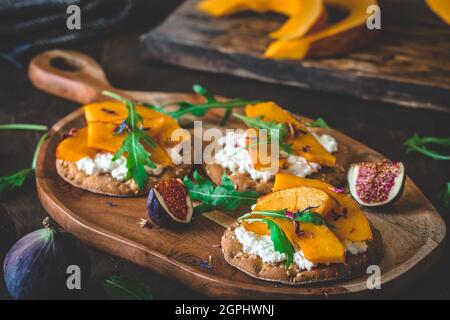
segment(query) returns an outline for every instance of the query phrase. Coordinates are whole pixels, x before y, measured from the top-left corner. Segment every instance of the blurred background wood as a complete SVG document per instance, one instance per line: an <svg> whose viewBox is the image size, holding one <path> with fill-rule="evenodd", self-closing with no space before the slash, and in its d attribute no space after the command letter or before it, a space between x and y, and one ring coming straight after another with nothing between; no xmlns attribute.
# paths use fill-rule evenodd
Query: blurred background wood
<svg viewBox="0 0 450 320"><path fill-rule="evenodd" d="M227 74L269 82L313 89L318 91L342 93L373 100L390 102L405 106L444 110L450 112L449 98L450 94L450 28L430 11L423 0L391 0L381 2L382 25L379 37L369 46L356 50L346 55L324 59L290 60L277 60L264 58L263 53L272 40L268 36L285 18L271 14L243 13L220 18L211 17L195 8L199 0L188 0L162 24L142 37L142 56L147 59L166 62L192 69Z"/></svg>
<svg viewBox="0 0 450 320"><path fill-rule="evenodd" d="M193 83L202 83L215 93L223 96L274 100L293 111L314 118L320 116L325 118L333 127L396 160L403 161L410 176L442 215L448 225L449 217L438 198L439 193L450 178L450 167L446 161L435 161L416 154L406 155L403 142L415 133L444 137L450 134L450 115L440 112L409 109L387 104L332 94L327 94L213 74L183 70L179 68L155 63L144 64L139 59L138 36L163 20L181 1L142 1L133 24L124 29L122 33L86 42L68 48L84 52L100 62L113 86L125 89L152 91L180 91L189 92ZM70 112L76 109L79 105L51 96L36 89L29 81L25 70L21 71L0 63L0 123L25 122L51 125ZM88 298L101 298L100 288L105 278L112 274L128 275L150 284L157 299L189 299L202 298L202 295L161 276L122 260L94 250L90 250L93 266L92 282L85 292ZM39 228L45 213L37 197L34 183L31 179L25 186L7 200L0 203L15 222L19 236ZM31 132L17 132L1 131L0 136L0 176L5 175L29 166L39 134ZM450 250L447 246L441 262L426 275L394 298L419 298L423 299L440 298L450 299ZM0 300L7 297L5 290L0 288Z"/></svg>

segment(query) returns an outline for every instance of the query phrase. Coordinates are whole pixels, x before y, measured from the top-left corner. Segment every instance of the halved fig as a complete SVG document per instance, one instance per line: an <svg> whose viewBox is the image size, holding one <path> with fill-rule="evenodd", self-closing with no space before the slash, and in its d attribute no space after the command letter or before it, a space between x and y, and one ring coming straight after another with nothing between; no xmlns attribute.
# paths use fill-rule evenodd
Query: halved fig
<svg viewBox="0 0 450 320"><path fill-rule="evenodd" d="M162 227L174 227L190 223L193 212L193 208L191 200L186 188L181 180L177 179L171 179L159 182L150 190L147 201L147 210L150 220L156 225Z"/></svg>
<svg viewBox="0 0 450 320"><path fill-rule="evenodd" d="M373 207L391 204L398 200L403 192L405 181L405 170L404 165L400 162L393 162L386 160L377 163L373 162L365 162L353 164L350 168L348 174L348 183L351 194L359 204L368 207Z"/></svg>

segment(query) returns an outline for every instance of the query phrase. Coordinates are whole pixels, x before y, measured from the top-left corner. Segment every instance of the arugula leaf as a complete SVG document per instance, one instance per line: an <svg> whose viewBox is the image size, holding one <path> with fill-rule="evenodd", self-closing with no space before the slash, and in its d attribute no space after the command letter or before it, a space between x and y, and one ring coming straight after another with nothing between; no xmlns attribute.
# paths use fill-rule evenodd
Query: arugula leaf
<svg viewBox="0 0 450 320"><path fill-rule="evenodd" d="M137 112L135 103L116 94L108 91L103 91L102 93L107 96L111 97L124 103L128 111L128 115L124 122L125 125L120 127L127 128L122 131L128 131L127 135L121 147L114 156L112 160L114 161L120 158L125 153L127 153L127 159L126 163L127 173L126 179L133 178L138 185L139 189L142 190L148 182L148 174L145 167L156 168L156 164L151 159L151 153L146 150L142 142L143 142L153 147L157 144L152 138L143 132L142 127L143 119Z"/></svg>
<svg viewBox="0 0 450 320"><path fill-rule="evenodd" d="M285 140L288 134L288 129L286 124L273 121L263 121L264 116L250 117L244 116L233 112L233 116L241 120L249 127L260 130L267 130L269 139L268 144L272 143L272 139L275 139L281 149L282 150L288 153L292 153L292 145L286 143Z"/></svg>
<svg viewBox="0 0 450 320"><path fill-rule="evenodd" d="M450 210L450 182L447 182L447 183L444 189L441 193L441 199L444 206L447 210Z"/></svg>
<svg viewBox="0 0 450 320"><path fill-rule="evenodd" d="M308 210L302 212L300 211L294 214L294 220L300 222L309 223L320 226L320 225L324 225L328 227L330 229L336 229L336 227L325 220L322 215L319 214Z"/></svg>
<svg viewBox="0 0 450 320"><path fill-rule="evenodd" d="M41 131L45 132L48 131L48 127L44 125L32 124L15 123L13 124L1 124L0 126L0 130L24 130Z"/></svg>
<svg viewBox="0 0 450 320"><path fill-rule="evenodd" d="M28 177L34 172L36 165L37 159L41 146L48 136L46 132L39 140L39 141L34 152L33 159L32 158L31 168L26 168L8 176L0 177L0 199L3 199L11 193L15 189L21 187L24 183L27 177Z"/></svg>
<svg viewBox="0 0 450 320"><path fill-rule="evenodd" d="M194 84L193 87L193 91L198 94L204 97L207 101L208 102L212 102L216 101L213 94L207 89L204 87L198 84Z"/></svg>
<svg viewBox="0 0 450 320"><path fill-rule="evenodd" d="M112 276L106 280L103 287L108 297L112 300L153 300L153 294L151 289L147 286L139 282L132 279L118 276Z"/></svg>
<svg viewBox="0 0 450 320"><path fill-rule="evenodd" d="M405 142L405 146L407 147L406 151L407 153L414 152L420 153L431 158L435 160L450 160L450 154L449 156L441 154L428 148L427 145L430 144L446 146L450 146L450 138L429 137L431 136L425 137L421 137L417 134L415 134Z"/></svg>
<svg viewBox="0 0 450 320"><path fill-rule="evenodd" d="M269 231L271 240L272 240L274 247L276 251L286 255L285 267L288 268L292 262L295 251L293 245L288 238L282 229L278 225L277 223L272 220L264 218L251 218L245 220L248 222L261 222L265 223Z"/></svg>
<svg viewBox="0 0 450 320"><path fill-rule="evenodd" d="M193 87L193 91L202 96L206 99L208 103L218 102L217 101L214 96L211 92L201 85L195 84ZM232 113L231 109L227 109L222 119L219 124L220 126L224 126L228 121Z"/></svg>
<svg viewBox="0 0 450 320"><path fill-rule="evenodd" d="M194 213L198 214L216 209L221 209L227 211L231 211L236 210L239 206L255 204L259 196L258 192L250 191L241 192L235 190L233 183L230 178L225 175L222 178L222 184L216 187L210 180L203 178L196 170L193 174L193 180L191 180L187 177L184 178L184 183L189 192L191 199L201 201L202 204L194 208Z"/></svg>
<svg viewBox="0 0 450 320"><path fill-rule="evenodd" d="M146 106L155 109L168 115L177 120L183 115L187 114L191 114L198 117L204 116L208 110L221 108L226 109L225 115L221 122L221 125L225 124L231 113L231 110L238 107L242 107L249 104L254 104L260 102L255 100L249 100L235 99L222 102L216 100L214 96L211 92L201 85L195 84L193 87L193 91L198 94L202 96L206 99L206 103L195 104L184 101L172 102L165 104L161 107L158 107L146 104ZM179 110L170 112L165 110L164 107L174 105L179 107Z"/></svg>
<svg viewBox="0 0 450 320"><path fill-rule="evenodd" d="M11 193L14 189L22 186L28 176L34 172L34 168L27 168L8 176L0 177L0 199L4 199L7 195Z"/></svg>
<svg viewBox="0 0 450 320"><path fill-rule="evenodd" d="M319 128L323 128L327 129L330 128L326 121L322 118L320 117L315 120L315 121L308 123L307 124L308 127Z"/></svg>

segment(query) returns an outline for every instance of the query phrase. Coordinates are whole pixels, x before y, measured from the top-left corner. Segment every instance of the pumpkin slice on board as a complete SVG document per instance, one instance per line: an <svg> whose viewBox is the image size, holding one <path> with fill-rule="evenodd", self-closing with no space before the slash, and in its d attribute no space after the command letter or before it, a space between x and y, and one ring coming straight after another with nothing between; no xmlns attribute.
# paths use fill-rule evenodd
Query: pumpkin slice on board
<svg viewBox="0 0 450 320"><path fill-rule="evenodd" d="M273 121L281 123L290 124L294 127L295 134L288 137L286 142L293 145L293 150L295 154L303 157L310 162L314 162L325 166L332 167L336 165L336 158L324 148L308 130L308 128L288 112L273 102L265 102L246 106L245 112L248 117L252 117L263 116L263 121Z"/></svg>
<svg viewBox="0 0 450 320"><path fill-rule="evenodd" d="M353 199L346 194L338 192L334 187L322 181L313 179L303 178L287 174L280 173L276 175L273 190L276 191L304 186L320 189L325 192L337 201L339 205L330 213L325 217L328 222L336 227L335 234L342 240L354 241L355 242L370 240L372 239L372 231L368 220L365 214Z"/></svg>
<svg viewBox="0 0 450 320"><path fill-rule="evenodd" d="M428 5L435 14L439 16L442 20L448 24L450 24L450 1L448 0L426 0L427 5Z"/></svg>
<svg viewBox="0 0 450 320"><path fill-rule="evenodd" d="M89 148L87 142L88 132L87 128L82 128L75 131L73 135L66 138L59 143L56 149L56 158L62 160L72 162L76 162L85 157L94 157L97 152L95 149Z"/></svg>
<svg viewBox="0 0 450 320"><path fill-rule="evenodd" d="M321 30L300 38L288 40L279 40L274 42L269 46L264 54L265 58L280 59L304 59L308 57L322 57L333 56L349 52L351 50L365 45L371 41L377 33L376 30L369 30L367 27L367 21L369 17L368 8L374 5L378 5L378 0L325 0L326 6L342 8L348 12L347 16L339 22L332 24Z"/></svg>
<svg viewBox="0 0 450 320"><path fill-rule="evenodd" d="M321 29L325 27L328 20L328 16L324 5L323 0L225 0L206 0L199 3L198 8L203 11L215 17L225 16L244 11L251 11L259 13L274 12L287 16L288 20L277 30L270 34L271 37L277 39L292 39L301 37L307 34Z"/></svg>

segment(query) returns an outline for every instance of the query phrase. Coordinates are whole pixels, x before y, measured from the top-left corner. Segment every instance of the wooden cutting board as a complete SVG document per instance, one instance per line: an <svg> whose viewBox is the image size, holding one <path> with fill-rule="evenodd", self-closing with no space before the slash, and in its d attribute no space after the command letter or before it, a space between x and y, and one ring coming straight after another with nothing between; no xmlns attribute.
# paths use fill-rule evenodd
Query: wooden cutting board
<svg viewBox="0 0 450 320"><path fill-rule="evenodd" d="M141 218L146 218L146 198L117 198L98 195L75 188L61 179L55 171L55 148L68 130L85 126L84 111L80 108L59 121L52 127L49 138L44 144L39 154L36 172L36 180L39 197L45 209L63 228L73 233L88 244L101 250L121 257L173 279L177 280L211 297L218 298L303 298L336 296L343 297L375 297L390 294L417 278L438 259L446 233L445 223L430 203L410 179L406 181L405 192L401 199L389 209L372 210L366 214L382 235L384 244L384 256L380 264L382 290L368 291L366 285L367 275L348 281L311 286L290 286L270 283L252 278L228 265L225 261L219 246L221 237L225 229L240 213L226 214L216 211L198 217L188 228L178 231L154 228L141 228L137 224ZM75 52L56 50L38 56L31 62L29 73L34 84L47 92L82 103L102 99L100 92L104 89L114 90L133 98L158 104L181 99L193 101L197 98L191 94L139 92L126 91L112 88L99 65L85 55ZM384 156L337 131L330 131L340 144L348 147L353 160L380 161ZM206 121L210 124L215 123L218 115L210 114ZM212 268L205 268L201 261L208 261L211 256Z"/></svg>
<svg viewBox="0 0 450 320"><path fill-rule="evenodd" d="M381 1L382 27L379 39L371 46L341 57L327 59L298 61L264 59L262 54L270 41L267 34L277 28L283 20L278 16L272 15L242 14L221 18L212 18L194 8L198 0L186 0L162 25L142 36L142 47L141 54L143 58L170 63L189 68L211 72L229 74L241 77L323 91L348 94L362 98L389 102L405 106L450 111L450 27L439 20L426 5L424 0L395 0Z"/></svg>

